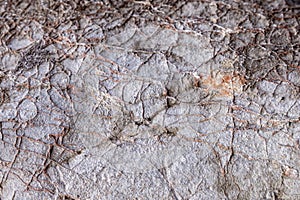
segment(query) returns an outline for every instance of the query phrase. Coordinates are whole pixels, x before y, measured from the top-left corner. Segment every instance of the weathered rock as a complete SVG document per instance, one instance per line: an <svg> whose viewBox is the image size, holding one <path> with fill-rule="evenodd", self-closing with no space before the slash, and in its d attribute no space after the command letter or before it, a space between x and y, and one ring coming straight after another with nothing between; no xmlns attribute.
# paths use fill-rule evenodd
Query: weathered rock
<svg viewBox="0 0 300 200"><path fill-rule="evenodd" d="M297 1L182 1L77 1L44 1L0 2L0 167L0 199L252 199L299 199L300 98L299 45L299 7Z"/></svg>

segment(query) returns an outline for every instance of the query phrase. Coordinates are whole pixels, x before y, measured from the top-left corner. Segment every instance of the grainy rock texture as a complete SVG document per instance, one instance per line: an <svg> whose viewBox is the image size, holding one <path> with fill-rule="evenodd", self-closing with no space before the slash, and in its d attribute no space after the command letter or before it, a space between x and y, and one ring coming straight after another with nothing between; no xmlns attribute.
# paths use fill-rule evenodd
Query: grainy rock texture
<svg viewBox="0 0 300 200"><path fill-rule="evenodd" d="M0 199L33 199L196 199L264 199L268 200L285 199L300 199L300 69L299 0L275 0L171 1L165 0L155 1L90 1L2 0L0 6Z"/></svg>

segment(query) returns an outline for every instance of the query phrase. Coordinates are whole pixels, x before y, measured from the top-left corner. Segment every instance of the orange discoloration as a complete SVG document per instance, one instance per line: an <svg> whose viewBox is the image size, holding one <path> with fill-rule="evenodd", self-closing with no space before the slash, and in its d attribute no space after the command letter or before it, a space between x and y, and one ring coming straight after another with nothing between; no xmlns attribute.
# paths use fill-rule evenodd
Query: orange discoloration
<svg viewBox="0 0 300 200"><path fill-rule="evenodd" d="M206 76L202 76L201 85L205 87L209 90L215 93L216 93L216 95L220 97L227 96L231 97L234 93L238 93L242 92L242 87L245 83L245 78L235 73L223 72L224 73L220 72L210 75Z"/></svg>
<svg viewBox="0 0 300 200"><path fill-rule="evenodd" d="M230 75L226 75L222 78L225 83L230 83L230 82L232 78Z"/></svg>

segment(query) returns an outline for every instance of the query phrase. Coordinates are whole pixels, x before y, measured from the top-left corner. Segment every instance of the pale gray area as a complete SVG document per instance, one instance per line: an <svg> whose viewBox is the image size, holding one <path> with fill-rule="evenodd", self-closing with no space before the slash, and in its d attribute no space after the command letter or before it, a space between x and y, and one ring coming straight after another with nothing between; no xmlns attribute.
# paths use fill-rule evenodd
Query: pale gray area
<svg viewBox="0 0 300 200"><path fill-rule="evenodd" d="M240 1L236 0L210 1L52 1L11 1L5 0L0 3L0 200L17 199L77 199L195 199L238 199L295 200L300 199L300 72L299 0Z"/></svg>

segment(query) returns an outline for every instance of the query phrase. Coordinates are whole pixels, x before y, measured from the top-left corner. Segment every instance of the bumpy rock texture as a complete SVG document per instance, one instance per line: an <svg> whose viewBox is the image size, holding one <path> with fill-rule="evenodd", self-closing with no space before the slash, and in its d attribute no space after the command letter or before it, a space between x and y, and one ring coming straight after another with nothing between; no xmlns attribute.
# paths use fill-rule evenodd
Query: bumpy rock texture
<svg viewBox="0 0 300 200"><path fill-rule="evenodd" d="M300 199L300 69L299 0L269 0L177 1L80 1L13 1L5 0L0 3L0 199L201 199Z"/></svg>

